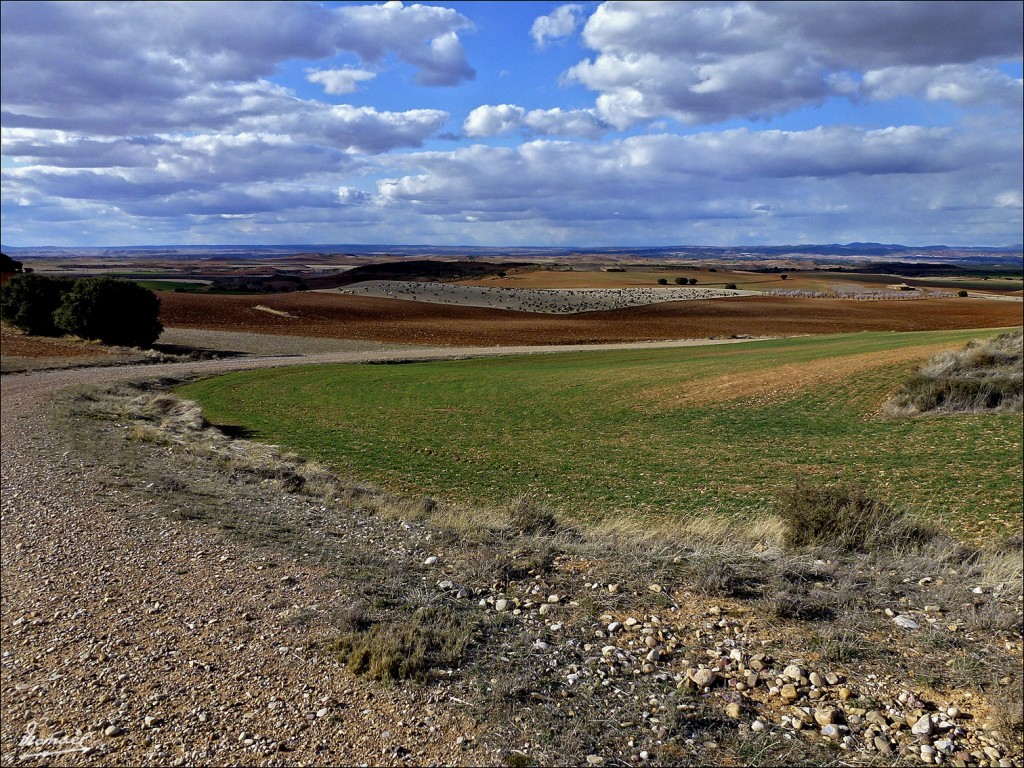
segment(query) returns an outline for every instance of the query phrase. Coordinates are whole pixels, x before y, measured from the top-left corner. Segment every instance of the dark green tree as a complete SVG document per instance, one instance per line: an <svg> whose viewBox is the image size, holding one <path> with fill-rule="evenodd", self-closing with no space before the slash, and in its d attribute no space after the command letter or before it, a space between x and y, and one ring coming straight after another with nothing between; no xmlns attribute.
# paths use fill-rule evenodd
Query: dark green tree
<svg viewBox="0 0 1024 768"><path fill-rule="evenodd" d="M0 253L0 273L21 273L23 270L23 266L22 262L13 259L6 254Z"/></svg>
<svg viewBox="0 0 1024 768"><path fill-rule="evenodd" d="M69 280L53 278L33 273L15 273L7 283L0 287L0 316L13 326L33 335L56 336L61 335L62 331L55 323L54 313L61 304L63 297L72 288Z"/></svg>
<svg viewBox="0 0 1024 768"><path fill-rule="evenodd" d="M97 339L104 343L149 348L164 330L159 321L159 300L154 292L128 280L105 277L78 279L53 316L58 327L84 338Z"/></svg>

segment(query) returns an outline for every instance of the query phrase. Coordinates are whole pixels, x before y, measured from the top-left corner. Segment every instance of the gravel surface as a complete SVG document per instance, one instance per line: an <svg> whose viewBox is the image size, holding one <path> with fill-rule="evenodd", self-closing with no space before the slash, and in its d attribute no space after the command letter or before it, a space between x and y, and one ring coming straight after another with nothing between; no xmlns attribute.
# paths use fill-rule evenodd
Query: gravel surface
<svg viewBox="0 0 1024 768"><path fill-rule="evenodd" d="M319 569L280 561L272 572L255 552L212 531L157 518L139 517L140 496L120 489L108 470L81 461L41 415L53 390L157 371L151 366L135 369L90 369L2 378L2 607L3 646L0 676L3 716L0 732L0 762L20 765L30 757L49 764L222 764L457 763L462 760L456 736L471 733L473 725L435 690L400 687L385 692L298 645L302 638L278 613L294 603L312 604L331 598ZM236 369L241 361L220 361L199 366L160 366L160 373Z"/></svg>

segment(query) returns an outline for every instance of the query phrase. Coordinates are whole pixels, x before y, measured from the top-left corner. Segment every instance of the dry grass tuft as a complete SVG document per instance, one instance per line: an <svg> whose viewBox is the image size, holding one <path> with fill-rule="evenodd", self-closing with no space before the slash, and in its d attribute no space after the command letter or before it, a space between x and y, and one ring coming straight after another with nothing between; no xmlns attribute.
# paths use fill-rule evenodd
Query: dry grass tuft
<svg viewBox="0 0 1024 768"><path fill-rule="evenodd" d="M927 544L938 536L937 529L884 502L873 498L862 488L849 485L815 485L799 476L791 489L781 495L776 509L785 527L785 543L792 548L819 546L833 548L848 552L879 550L910 549Z"/></svg>
<svg viewBox="0 0 1024 768"><path fill-rule="evenodd" d="M985 342L973 341L959 351L945 351L933 357L916 371L885 406L883 411L892 416L905 416L933 412L1008 412L1020 413L1024 408L1024 330L1002 334Z"/></svg>
<svg viewBox="0 0 1024 768"><path fill-rule="evenodd" d="M453 666L459 661L476 636L478 622L448 606L428 605L416 610L407 624L392 622L357 627L331 641L327 647L356 674L365 674L374 679L383 681L409 679L427 681L433 670Z"/></svg>

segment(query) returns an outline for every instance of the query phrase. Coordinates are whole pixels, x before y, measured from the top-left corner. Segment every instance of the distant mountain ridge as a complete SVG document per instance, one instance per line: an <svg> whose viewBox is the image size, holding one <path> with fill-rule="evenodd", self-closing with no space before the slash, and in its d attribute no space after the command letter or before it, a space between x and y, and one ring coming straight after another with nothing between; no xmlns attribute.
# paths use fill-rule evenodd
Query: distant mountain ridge
<svg viewBox="0 0 1024 768"><path fill-rule="evenodd" d="M95 258L175 258L179 259L279 257L293 255L347 255L358 256L385 255L415 257L432 256L490 257L504 255L539 258L589 254L614 256L631 255L647 258L709 257L734 258L739 256L770 257L803 255L849 257L913 255L917 258L952 254L1013 255L1024 253L1024 244L1001 246L953 246L943 245L911 246L870 242L852 243L713 246L691 245L624 247L541 247L456 246L384 244L184 245L149 245L104 247L14 246L0 245L0 250L8 254L36 258L77 256Z"/></svg>

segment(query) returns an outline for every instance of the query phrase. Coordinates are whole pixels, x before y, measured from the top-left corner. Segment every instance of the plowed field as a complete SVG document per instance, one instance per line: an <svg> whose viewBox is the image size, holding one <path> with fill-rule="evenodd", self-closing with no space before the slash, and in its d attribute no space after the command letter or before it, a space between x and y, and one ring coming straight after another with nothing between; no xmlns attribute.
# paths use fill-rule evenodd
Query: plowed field
<svg viewBox="0 0 1024 768"><path fill-rule="evenodd" d="M951 298L904 301L870 301L768 297L751 297L670 303L570 316L559 316L312 292L253 296L201 295L171 292L161 296L161 320L165 326L391 342L451 345L515 345L596 343L752 335L767 336L891 330L906 331L1018 326L1024 323L1024 304L1012 302ZM269 312L256 306L273 309L289 316Z"/></svg>

